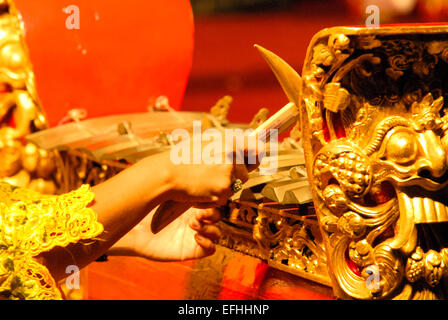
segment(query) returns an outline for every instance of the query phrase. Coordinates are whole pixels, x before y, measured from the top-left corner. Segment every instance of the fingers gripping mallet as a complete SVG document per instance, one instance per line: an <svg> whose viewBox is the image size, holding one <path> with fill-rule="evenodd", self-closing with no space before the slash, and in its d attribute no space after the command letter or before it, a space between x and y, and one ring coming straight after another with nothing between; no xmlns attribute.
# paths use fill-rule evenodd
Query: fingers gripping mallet
<svg viewBox="0 0 448 320"><path fill-rule="evenodd" d="M290 67L287 63L273 53L257 45L254 45L268 63L280 83L290 102L264 122L251 133L251 136L255 136L258 140L266 141L270 131L276 129L279 133L283 132L296 122L299 114L298 108L300 101L302 89L302 80L295 70ZM192 206L190 202L178 202L169 200L159 206L156 211L152 219L151 226L151 230L155 235Z"/></svg>

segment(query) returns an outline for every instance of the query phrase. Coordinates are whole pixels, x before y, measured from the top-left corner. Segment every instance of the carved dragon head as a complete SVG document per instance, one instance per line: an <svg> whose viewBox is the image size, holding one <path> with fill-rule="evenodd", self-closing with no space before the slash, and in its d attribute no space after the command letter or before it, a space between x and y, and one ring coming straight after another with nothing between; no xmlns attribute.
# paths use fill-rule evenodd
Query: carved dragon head
<svg viewBox="0 0 448 320"><path fill-rule="evenodd" d="M261 53L268 61L287 95L301 110L302 141L305 151L308 174L321 229L325 239L330 271L336 295L343 298L370 299L443 299L448 293L448 288L445 283L448 273L448 239L446 230L448 219L448 113L445 109L448 102L448 26L421 27L397 26L380 28L350 28L342 27L326 29L318 33L311 42L303 69L303 80L281 59L267 50L260 48ZM300 83L300 92L289 92ZM378 278L374 277L372 269L378 271Z"/></svg>

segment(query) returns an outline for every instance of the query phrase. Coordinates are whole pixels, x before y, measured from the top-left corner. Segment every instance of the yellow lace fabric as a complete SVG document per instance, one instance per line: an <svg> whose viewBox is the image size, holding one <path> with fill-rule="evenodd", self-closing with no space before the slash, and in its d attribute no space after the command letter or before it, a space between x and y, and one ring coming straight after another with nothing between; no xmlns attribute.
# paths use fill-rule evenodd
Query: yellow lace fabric
<svg viewBox="0 0 448 320"><path fill-rule="evenodd" d="M0 182L0 296L10 299L62 299L61 294L56 283L46 267L37 262L34 257L57 246L65 246L83 239L91 239L103 232L103 226L98 222L96 213L86 206L93 200L94 195L87 184L74 191L59 196L43 195L28 189L15 187L4 182Z"/></svg>

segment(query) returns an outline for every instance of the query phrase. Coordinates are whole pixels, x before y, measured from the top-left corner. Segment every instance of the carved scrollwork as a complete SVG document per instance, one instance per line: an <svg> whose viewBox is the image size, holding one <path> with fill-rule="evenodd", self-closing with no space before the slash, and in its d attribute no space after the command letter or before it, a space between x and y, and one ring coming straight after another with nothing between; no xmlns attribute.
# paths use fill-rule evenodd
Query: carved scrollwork
<svg viewBox="0 0 448 320"><path fill-rule="evenodd" d="M222 228L224 235L220 240L220 244L237 251L260 258L275 267L324 284L329 286L329 280L326 271L326 257L318 227L317 221L312 219L304 219L298 210L294 215L283 209L261 205L254 202L235 201L229 204L223 217Z"/></svg>
<svg viewBox="0 0 448 320"><path fill-rule="evenodd" d="M443 41L432 41L410 35L371 36L368 41L355 33L346 36L354 45L354 51L338 67L337 76L329 74L332 69L330 61L320 41L315 45L325 56L327 75L320 75L320 79L329 79L320 83L318 94L308 91L312 98L306 95L304 99L315 99L316 108L327 111L322 119L323 126L329 130L324 143L319 139L309 141L315 150L312 162L313 182L322 229L327 236L327 247L337 287L348 296L360 299L443 297L443 290L434 289L441 286L441 280L446 273L445 248L432 248L422 230L428 221L437 222L445 221L446 204L440 197L447 183L444 173L447 169L445 139L445 120L443 110L445 93L447 42ZM378 283L372 287L368 285L369 269L373 266L379 270ZM341 104L343 94L341 88L350 94L348 106ZM312 64L303 72L312 76L315 69ZM331 101L326 94L327 88L334 88ZM311 61L323 62L314 55ZM425 243L425 251L416 244ZM421 164L426 161L432 162L425 166ZM410 290L406 283L412 283Z"/></svg>
<svg viewBox="0 0 448 320"><path fill-rule="evenodd" d="M412 27L398 26L375 29L341 27L323 30L314 37L309 47L303 71L303 94L301 106L305 155L314 201L327 252L330 273L336 294L344 298L371 299L445 299L448 293L444 283L447 276L446 246L448 242L445 223L448 219L448 203L445 196L448 189L448 107L448 27ZM378 270L378 277L371 286L372 270Z"/></svg>
<svg viewBox="0 0 448 320"><path fill-rule="evenodd" d="M3 1L0 5L0 27L2 31L0 35L0 168L0 179L17 186L27 187L45 194L54 194L58 189L58 175L55 164L56 157L55 153L40 149L30 143L25 143L25 136L46 127L46 121L44 113L40 106L36 91L34 74L24 39L24 31L20 17L12 1Z"/></svg>

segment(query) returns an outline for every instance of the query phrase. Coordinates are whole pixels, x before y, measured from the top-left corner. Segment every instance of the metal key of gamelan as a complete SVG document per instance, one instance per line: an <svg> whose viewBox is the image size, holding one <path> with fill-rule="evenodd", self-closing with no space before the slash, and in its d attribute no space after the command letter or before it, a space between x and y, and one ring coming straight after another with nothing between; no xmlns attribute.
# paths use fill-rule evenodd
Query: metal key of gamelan
<svg viewBox="0 0 448 320"><path fill-rule="evenodd" d="M265 59L273 70L283 89L291 102L286 105L264 122L251 133L251 136L256 136L259 140L263 140L267 139L270 131L276 129L279 133L283 132L293 125L297 121L298 115L298 108L300 101L302 86L302 80L295 70L280 58L271 52L257 45L254 45ZM185 202L178 202L169 200L159 206L154 214L151 224L151 230L154 234L160 231L191 207L191 203ZM281 69L281 72L276 71Z"/></svg>

